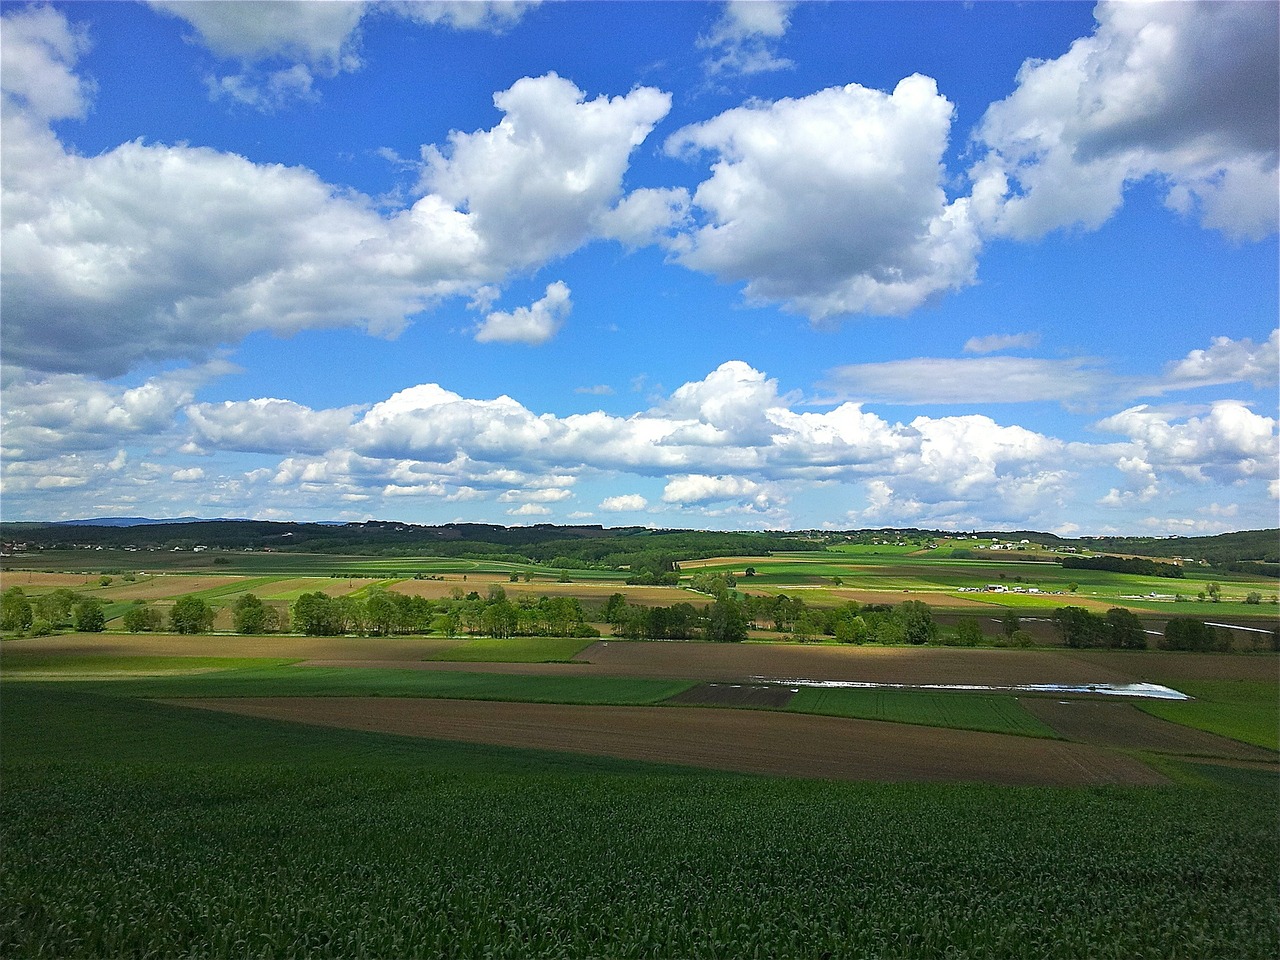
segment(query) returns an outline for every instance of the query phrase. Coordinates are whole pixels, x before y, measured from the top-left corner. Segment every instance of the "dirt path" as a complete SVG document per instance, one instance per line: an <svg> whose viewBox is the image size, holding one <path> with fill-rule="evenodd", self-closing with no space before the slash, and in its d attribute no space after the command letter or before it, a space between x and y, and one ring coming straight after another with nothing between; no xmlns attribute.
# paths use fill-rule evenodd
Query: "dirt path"
<svg viewBox="0 0 1280 960"><path fill-rule="evenodd" d="M749 773L843 780L893 782L981 782L1010 785L1161 784L1164 777L1130 757L1092 746L1004 735L915 727L870 721L710 708L577 706L451 700L335 698L235 698L164 701L175 705L318 725L449 740L591 754Z"/></svg>

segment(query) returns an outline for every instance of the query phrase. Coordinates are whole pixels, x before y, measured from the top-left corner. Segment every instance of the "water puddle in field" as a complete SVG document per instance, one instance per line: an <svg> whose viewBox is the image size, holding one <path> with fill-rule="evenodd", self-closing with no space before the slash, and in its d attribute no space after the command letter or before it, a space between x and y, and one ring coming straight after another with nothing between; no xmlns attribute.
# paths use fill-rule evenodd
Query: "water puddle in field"
<svg viewBox="0 0 1280 960"><path fill-rule="evenodd" d="M946 684L920 684L751 677L752 682L831 689L887 689L933 691L962 691L1064 694L1073 693L1122 697L1185 701L1193 698L1174 689L1161 685L1150 683L1110 684L1106 683L1086 684L1028 684L1006 685Z"/></svg>

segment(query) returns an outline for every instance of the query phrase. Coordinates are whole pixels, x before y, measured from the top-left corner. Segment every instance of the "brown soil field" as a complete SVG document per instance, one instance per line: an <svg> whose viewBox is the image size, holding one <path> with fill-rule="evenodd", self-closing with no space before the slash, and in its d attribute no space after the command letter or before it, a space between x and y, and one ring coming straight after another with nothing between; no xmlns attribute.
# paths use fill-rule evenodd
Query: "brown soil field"
<svg viewBox="0 0 1280 960"><path fill-rule="evenodd" d="M99 586L99 575L51 573L24 571L5 571L0 576L0 590L16 586L27 588L49 588L68 587L72 588L91 585Z"/></svg>
<svg viewBox="0 0 1280 960"><path fill-rule="evenodd" d="M613 640L594 643L575 658L588 661L606 675L740 682L757 676L778 679L821 679L875 682L1007 684L1034 683L1125 683L1138 678L1114 667L1084 662L1055 652L925 647L867 647L819 645L630 642Z"/></svg>
<svg viewBox="0 0 1280 960"><path fill-rule="evenodd" d="M0 658L30 653L43 655L96 656L256 657L313 660L367 661L372 665L384 666L408 664L456 646L460 641L437 638L382 638L212 635L141 634L75 634L4 641L0 649Z"/></svg>
<svg viewBox="0 0 1280 960"><path fill-rule="evenodd" d="M327 698L259 698L165 701L170 704L309 724L449 740L591 754L749 773L841 780L892 782L979 782L1013 785L1153 785L1167 782L1160 774L1130 757L1093 746L1004 735L916 727L871 721L713 708L579 706L415 699Z"/></svg>
<svg viewBox="0 0 1280 960"><path fill-rule="evenodd" d="M1022 705L1066 739L1082 743L1128 749L1147 750L1193 756L1260 761L1276 763L1277 755L1273 752L1209 733L1189 728L1146 714L1130 703L1101 702L1094 700L1058 700L1049 698L1027 697L1021 699Z"/></svg>
<svg viewBox="0 0 1280 960"><path fill-rule="evenodd" d="M785 708L797 693L796 689L770 685L704 683L669 698L666 703L677 705L766 708Z"/></svg>
<svg viewBox="0 0 1280 960"><path fill-rule="evenodd" d="M123 584L117 579L106 592L111 600L150 600L174 598L191 593L225 586L250 579L244 576L224 575L196 575L162 574L147 580L129 584Z"/></svg>
<svg viewBox="0 0 1280 960"><path fill-rule="evenodd" d="M1235 654L1231 655L1161 651L1097 651L1073 650L1067 655L1078 661L1124 672L1143 680L1160 683L1175 683L1187 680L1245 680L1276 682L1280 696L1280 654Z"/></svg>

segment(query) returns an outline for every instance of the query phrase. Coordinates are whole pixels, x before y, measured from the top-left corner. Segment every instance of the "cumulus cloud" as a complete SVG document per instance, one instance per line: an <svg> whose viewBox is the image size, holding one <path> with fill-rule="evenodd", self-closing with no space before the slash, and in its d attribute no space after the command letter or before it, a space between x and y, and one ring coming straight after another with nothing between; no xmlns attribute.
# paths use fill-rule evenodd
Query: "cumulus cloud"
<svg viewBox="0 0 1280 960"><path fill-rule="evenodd" d="M0 57L5 65L0 81L7 107L14 107L41 121L84 116L94 89L93 84L77 76L74 71L77 60L89 49L89 39L83 30L72 26L61 14L49 7L29 7L5 13L0 34Z"/></svg>
<svg viewBox="0 0 1280 960"><path fill-rule="evenodd" d="M1215 337L1209 349L1192 351L1182 360L1174 362L1167 367L1161 382L1162 389L1171 390L1243 382L1248 382L1259 388L1276 385L1280 377L1280 329L1275 329L1264 343L1256 344L1250 339L1233 340L1227 337Z"/></svg>
<svg viewBox="0 0 1280 960"><path fill-rule="evenodd" d="M1178 412L1157 409L1144 404L1132 407L1098 422L1097 429L1127 437L1153 472L1170 472L1192 480L1214 479L1224 483L1252 477L1267 478L1280 475L1280 446L1275 419L1257 414L1238 401L1226 400L1213 403L1202 415L1180 416Z"/></svg>
<svg viewBox="0 0 1280 960"><path fill-rule="evenodd" d="M318 411L292 401L269 398L258 398L245 401L194 404L185 408L186 417L196 442L203 446L247 452L319 453L341 443L360 407L348 407Z"/></svg>
<svg viewBox="0 0 1280 960"><path fill-rule="evenodd" d="M633 512L646 509L648 505L647 499L639 494L625 494L606 498L599 504L598 509L607 512Z"/></svg>
<svg viewBox="0 0 1280 960"><path fill-rule="evenodd" d="M475 338L478 342L523 343L529 345L540 345L553 338L566 320L572 308L569 287L559 280L547 286L544 297L527 307L519 307L511 312L490 312L476 329Z"/></svg>
<svg viewBox="0 0 1280 960"><path fill-rule="evenodd" d="M692 157L707 151L713 155L710 178L699 184L692 200L698 223L671 241L672 255L685 266L731 282L744 282L747 299L780 303L817 321L853 313L904 314L937 294L973 283L978 245L965 198L949 203L942 188L942 156L947 144L953 110L932 79L915 74L901 81L890 95L854 84L822 90L807 97L744 105L674 133L666 142L667 153Z"/></svg>
<svg viewBox="0 0 1280 960"><path fill-rule="evenodd" d="M475 30L500 33L514 26L532 9L539 5L542 0L403 0L403 2L380 3L378 7L379 11L390 11L418 23L445 26L458 30Z"/></svg>
<svg viewBox="0 0 1280 960"><path fill-rule="evenodd" d="M538 78L523 78L493 98L504 117L495 128L472 133L452 132L444 149L431 145L423 148L424 171L421 185L455 209L465 210L477 233L483 237L489 256L509 270L525 269L571 252L593 234L596 222L622 195L622 179L633 151L671 107L670 95L649 87L637 87L625 96L587 98L573 83L552 73Z"/></svg>
<svg viewBox="0 0 1280 960"><path fill-rule="evenodd" d="M988 107L975 138L989 152L974 168L973 211L987 230L1000 235L1029 239L1063 227L1097 228L1120 207L1127 184L1152 177L1166 188L1166 205L1236 239L1259 239L1277 230L1277 146L1280 141L1280 67L1277 62L1277 5L1268 3L1212 2L1204 3L1100 3L1095 10L1096 32L1073 43L1068 53L1050 61L1028 60L1018 73L1018 88L1006 99Z"/></svg>
<svg viewBox="0 0 1280 960"><path fill-rule="evenodd" d="M664 502L679 504L701 504L718 501L751 499L762 492L761 485L749 479L727 476L686 475L672 478L665 486L662 498Z"/></svg>
<svg viewBox="0 0 1280 960"><path fill-rule="evenodd" d="M727 0L719 18L708 33L698 38L698 47L711 51L703 65L708 74L753 74L787 69L794 66L793 62L776 54L773 45L784 36L790 24L790 15L795 3L777 0Z"/></svg>
<svg viewBox="0 0 1280 960"><path fill-rule="evenodd" d="M73 374L39 376L12 367L6 368L3 387L4 401L0 422L3 428L0 449L7 460L35 460L83 451L101 451L144 438L154 443L170 433L181 410L191 400L198 385L228 370L227 364L216 362L202 368L157 376L133 387L111 385Z"/></svg>
<svg viewBox="0 0 1280 960"><path fill-rule="evenodd" d="M394 337L413 315L449 296L482 294L518 270L533 269L591 239L595 223L619 198L630 154L670 106L669 96L647 88L589 102L574 85L553 75L522 80L494 99L508 114L493 130L452 136L448 155L430 147L427 179L444 193L427 193L411 206L382 215L368 197L335 188L307 169L254 162L206 148L131 142L89 158L67 151L47 126L47 120L83 109L84 88L72 83L71 65L80 48L64 18L43 8L38 17L19 11L5 15L5 107L0 159L4 258L0 266L0 306L5 318L4 362L40 371L118 377L141 364L176 359L199 360L257 330L287 335L306 329L353 327ZM541 319L567 308L567 288L552 286ZM27 92L43 85L65 91L38 101L37 113ZM8 56L26 66L10 76Z"/></svg>

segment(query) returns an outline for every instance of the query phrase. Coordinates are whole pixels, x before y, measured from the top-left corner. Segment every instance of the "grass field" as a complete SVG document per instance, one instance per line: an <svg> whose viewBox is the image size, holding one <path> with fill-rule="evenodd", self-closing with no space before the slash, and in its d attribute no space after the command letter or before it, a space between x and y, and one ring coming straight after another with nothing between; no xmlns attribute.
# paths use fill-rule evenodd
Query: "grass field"
<svg viewBox="0 0 1280 960"><path fill-rule="evenodd" d="M1183 682L1184 691L1195 698L1195 703L1162 702L1142 704L1145 711L1157 717L1273 750L1280 750L1280 700L1277 696L1275 681L1192 680Z"/></svg>
<svg viewBox="0 0 1280 960"><path fill-rule="evenodd" d="M59 684L7 684L0 705L4 790L0 795L0 955L16 957L217 956L336 957L1064 957L1270 958L1280 953L1280 864L1274 782L1246 770L1196 769L1206 787L1053 789L835 783L714 774L585 756L450 743L259 720L71 691Z"/></svg>

